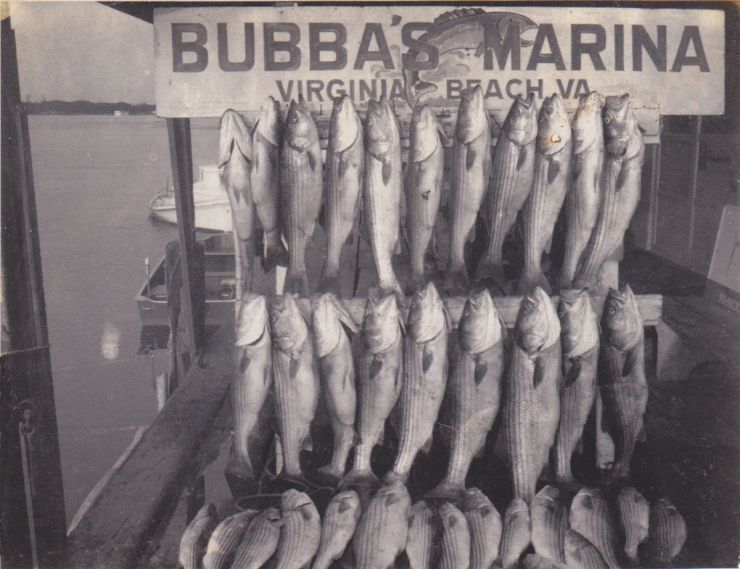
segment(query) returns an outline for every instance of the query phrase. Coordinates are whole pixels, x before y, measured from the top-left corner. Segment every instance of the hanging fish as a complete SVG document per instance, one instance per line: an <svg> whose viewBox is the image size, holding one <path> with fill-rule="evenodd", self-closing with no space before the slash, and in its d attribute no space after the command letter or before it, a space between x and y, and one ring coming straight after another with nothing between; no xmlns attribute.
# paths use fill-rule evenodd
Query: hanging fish
<svg viewBox="0 0 740 569"><path fill-rule="evenodd" d="M516 567L521 555L527 548L531 541L531 523L529 507L525 500L521 498L515 497L509 505L504 515L503 528L500 550L500 559L502 569L512 569Z"/></svg>
<svg viewBox="0 0 740 569"><path fill-rule="evenodd" d="M252 518L236 550L232 564L230 569L260 569L277 551L280 535L281 520L280 511L276 508L267 508Z"/></svg>
<svg viewBox="0 0 740 569"><path fill-rule="evenodd" d="M571 504L569 517L570 527L594 545L610 569L620 569L618 558L618 532L613 511L603 492L596 488L583 488L574 497Z"/></svg>
<svg viewBox="0 0 740 569"><path fill-rule="evenodd" d="M681 551L687 538L687 528L685 520L672 503L667 499L663 498L658 500L650 509L649 536L645 546L647 558L659 566L668 566Z"/></svg>
<svg viewBox="0 0 740 569"><path fill-rule="evenodd" d="M558 563L565 563L564 545L566 532L569 528L569 516L568 505L565 497L560 490L553 486L548 485L542 488L535 496L531 504L532 543L537 554Z"/></svg>
<svg viewBox="0 0 740 569"><path fill-rule="evenodd" d="M275 569L301 569L306 567L316 554L319 547L321 532L321 521L317 510L311 498L306 494L293 489L289 489L281 495L281 514L282 526L275 559Z"/></svg>
<svg viewBox="0 0 740 569"><path fill-rule="evenodd" d="M312 569L328 569L335 561L341 557L353 536L361 515L359 495L353 491L343 491L333 497L326 509L323 520L320 544Z"/></svg>
<svg viewBox="0 0 740 569"><path fill-rule="evenodd" d="M240 542L252 518L259 513L257 510L246 510L228 517L217 525L213 531L209 539L205 554L202 561L203 569L221 569L225 567L228 558L234 553Z"/></svg>
<svg viewBox="0 0 740 569"><path fill-rule="evenodd" d="M471 548L470 569L489 569L499 557L499 550L502 534L502 520L498 511L485 494L477 488L469 488L465 493L463 512L465 513L471 536Z"/></svg>
<svg viewBox="0 0 740 569"><path fill-rule="evenodd" d="M617 497L617 504L621 528L625 538L624 543L624 549L628 562L634 566L638 566L639 562L638 555L638 546L647 539L649 534L650 508L649 504L639 491L633 487L627 486L620 491Z"/></svg>
<svg viewBox="0 0 740 569"><path fill-rule="evenodd" d="M598 549L586 538L576 531L572 530L566 531L565 548L566 566L570 569L609 569L609 565L605 561Z"/></svg>
<svg viewBox="0 0 740 569"><path fill-rule="evenodd" d="M439 509L442 528L441 551L439 569L470 569L471 540L470 532L466 518L461 511L449 502L444 502Z"/></svg>
<svg viewBox="0 0 740 569"><path fill-rule="evenodd" d="M409 561L410 569L432 569L437 558L436 551L437 547L436 524L436 509L429 503L423 500L415 503L410 510L408 536L405 550Z"/></svg>
<svg viewBox="0 0 740 569"><path fill-rule="evenodd" d="M180 540L178 561L184 569L199 569L207 548L207 546L211 533L217 524L217 511L214 504L210 503L201 508L186 528Z"/></svg>

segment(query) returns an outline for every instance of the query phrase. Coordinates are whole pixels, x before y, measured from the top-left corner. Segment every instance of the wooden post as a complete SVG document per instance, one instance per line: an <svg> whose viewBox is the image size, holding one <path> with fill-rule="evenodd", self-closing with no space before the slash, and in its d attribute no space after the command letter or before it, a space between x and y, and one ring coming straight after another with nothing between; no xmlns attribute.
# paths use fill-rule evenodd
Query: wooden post
<svg viewBox="0 0 740 569"><path fill-rule="evenodd" d="M691 167L689 183L689 196L690 212L688 234L687 252L689 263L688 269L693 270L695 265L693 257L693 253L695 237L696 199L697 194L698 176L701 142L702 116L695 116L694 122L692 146Z"/></svg>
<svg viewBox="0 0 740 569"><path fill-rule="evenodd" d="M1 23L2 49L2 111L1 115L2 191L2 283L7 335L0 361L0 515L0 556L3 566L17 568L34 567L56 567L60 565L66 541L66 524L57 426L49 349L28 124L21 102L14 33L6 17Z"/></svg>

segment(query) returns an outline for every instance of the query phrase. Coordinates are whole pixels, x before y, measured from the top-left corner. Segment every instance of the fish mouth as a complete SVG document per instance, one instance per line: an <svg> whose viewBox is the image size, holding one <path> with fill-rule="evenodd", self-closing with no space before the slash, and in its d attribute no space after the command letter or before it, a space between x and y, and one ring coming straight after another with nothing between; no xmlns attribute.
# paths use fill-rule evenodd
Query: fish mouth
<svg viewBox="0 0 740 569"><path fill-rule="evenodd" d="M521 94L517 96L517 104L527 110L531 108L534 103L534 97L533 93L529 93L529 94L525 99Z"/></svg>

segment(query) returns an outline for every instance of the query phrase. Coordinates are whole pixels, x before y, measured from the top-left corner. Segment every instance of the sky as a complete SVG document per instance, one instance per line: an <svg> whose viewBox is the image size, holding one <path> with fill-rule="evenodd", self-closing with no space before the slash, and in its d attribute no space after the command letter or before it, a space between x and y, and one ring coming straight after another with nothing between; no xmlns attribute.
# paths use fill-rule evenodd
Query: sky
<svg viewBox="0 0 740 569"><path fill-rule="evenodd" d="M100 102L154 103L154 53L152 25L95 2L41 2L24 0L11 4L11 22L16 35L22 98L34 101L45 100L85 100Z"/></svg>

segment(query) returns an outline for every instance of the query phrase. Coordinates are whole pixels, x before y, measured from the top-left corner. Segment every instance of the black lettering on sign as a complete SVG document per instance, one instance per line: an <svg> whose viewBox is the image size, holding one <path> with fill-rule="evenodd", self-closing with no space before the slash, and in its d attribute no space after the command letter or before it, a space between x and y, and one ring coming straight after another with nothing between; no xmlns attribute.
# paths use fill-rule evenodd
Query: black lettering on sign
<svg viewBox="0 0 740 569"><path fill-rule="evenodd" d="M208 52L205 46L207 39L207 29L203 24L193 23L172 23L171 27L172 35L173 72L185 72L189 73L200 72L206 69L208 62ZM186 53L195 54L195 61L186 63L184 55ZM185 40L185 34L195 34L195 38L190 40Z"/></svg>
<svg viewBox="0 0 740 569"><path fill-rule="evenodd" d="M336 79L331 79L327 84L327 95L329 99L333 100L346 94L346 92L343 87L343 81Z"/></svg>
<svg viewBox="0 0 740 569"><path fill-rule="evenodd" d="M578 98L582 95L587 96L591 91L586 80L584 79L578 79L574 93L574 98Z"/></svg>
<svg viewBox="0 0 740 569"><path fill-rule="evenodd" d="M447 99L455 99L460 98L463 87L463 81L456 79L448 79L446 83L447 83Z"/></svg>
<svg viewBox="0 0 740 569"><path fill-rule="evenodd" d="M573 24L571 27L571 70L581 70L581 59L584 54L589 56L593 65L595 70L602 71L606 69L600 54L605 49L606 43L606 37L605 30L601 25L591 24ZM582 37L586 34L593 34L594 40L588 42Z"/></svg>
<svg viewBox="0 0 740 569"><path fill-rule="evenodd" d="M567 87L563 85L563 81L559 78L555 80L558 87L561 98L565 99L569 98L574 84L574 79L570 78L567 82Z"/></svg>
<svg viewBox="0 0 740 569"><path fill-rule="evenodd" d="M536 70L538 65L542 63L550 64L554 64L557 70L565 70L565 66L559 45L552 24L540 24L537 33L527 67L527 70ZM546 40L550 51L549 53L543 53L543 48Z"/></svg>
<svg viewBox="0 0 740 569"><path fill-rule="evenodd" d="M404 69L415 71L434 69L438 66L439 60L439 53L437 47L426 43L417 38L412 37L415 32L425 32L431 27L431 23L412 22L405 24L402 28L402 43L410 49L402 55L402 65ZM416 57L420 54L425 54L425 58L420 60Z"/></svg>
<svg viewBox="0 0 740 569"><path fill-rule="evenodd" d="M526 84L527 97L531 94L536 94L537 98L542 99L543 97L543 91L544 87L543 83L543 79L537 79L535 84L531 79L527 79Z"/></svg>
<svg viewBox="0 0 740 569"><path fill-rule="evenodd" d="M300 67L301 59L301 52L298 46L300 39L300 29L295 23L267 23L263 24L264 50L264 67L266 71L289 70L295 70ZM288 53L288 59L284 61L278 61L275 54L279 52ZM277 40L274 36L278 33L288 34L289 39L285 40Z"/></svg>
<svg viewBox="0 0 740 569"><path fill-rule="evenodd" d="M683 66L698 66L701 72L709 72L709 67L704 50L700 32L698 26L685 26L671 71L674 72L680 72ZM693 44L695 55L689 57L688 52L690 44Z"/></svg>
<svg viewBox="0 0 740 569"><path fill-rule="evenodd" d="M255 54L254 23L244 23L244 59L240 62L234 62L230 60L228 50L228 35L226 23L217 23L217 29L218 49L219 67L224 71L230 72L243 71L248 71L253 68L255 60Z"/></svg>
<svg viewBox="0 0 740 569"><path fill-rule="evenodd" d="M492 97L500 99L503 99L503 94L499 85L498 80L494 79L489 80L484 96L486 98Z"/></svg>
<svg viewBox="0 0 740 569"><path fill-rule="evenodd" d="M288 80L287 90L284 86L282 80L277 80L276 84L280 94L281 99L284 103L290 101L292 97L291 97L293 89L293 80Z"/></svg>
<svg viewBox="0 0 740 569"><path fill-rule="evenodd" d="M310 62L310 70L333 70L342 69L346 66L347 60L347 52L345 47L343 47L347 39L347 34L345 26L339 23L309 23L309 30ZM322 52L333 53L333 59L327 60L322 60L321 56ZM322 34L334 34L333 40L322 39Z"/></svg>
<svg viewBox="0 0 740 569"><path fill-rule="evenodd" d="M643 49L647 52L650 58L658 71L666 72L666 56L667 52L666 35L666 25L661 25L657 26L657 45L652 40L650 36L642 25L632 25L632 45L633 71L643 71L642 61Z"/></svg>
<svg viewBox="0 0 740 569"><path fill-rule="evenodd" d="M517 97L517 95L521 94L521 90L515 93L511 88L515 85L521 85L522 81L519 79L512 79L507 82L505 89L506 94L509 98L513 99Z"/></svg>
<svg viewBox="0 0 740 569"><path fill-rule="evenodd" d="M614 39L615 43L615 71L624 71L624 27L621 23L614 26L615 35Z"/></svg>
<svg viewBox="0 0 740 569"><path fill-rule="evenodd" d="M508 59L511 58L511 70L517 71L521 69L521 45L520 28L518 22L510 22L506 27L506 32L503 39L497 26L487 24L484 28L484 70L494 70L493 57L495 54L496 61L499 69L504 70Z"/></svg>
<svg viewBox="0 0 740 569"><path fill-rule="evenodd" d="M353 67L356 70L362 70L366 61L382 61L385 69L394 69L394 66L390 51L380 23L367 23L364 28L363 35L360 41L356 59ZM370 45L374 37L378 47L378 50L370 50Z"/></svg>
<svg viewBox="0 0 740 569"><path fill-rule="evenodd" d="M321 80L311 79L306 81L306 99L309 103L313 101L313 95L316 94L316 100L323 103L323 98L321 92L324 87L324 82Z"/></svg>

